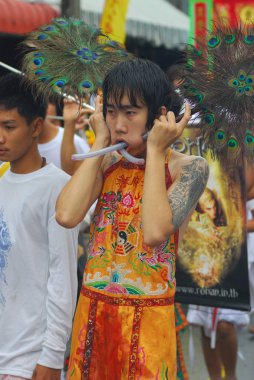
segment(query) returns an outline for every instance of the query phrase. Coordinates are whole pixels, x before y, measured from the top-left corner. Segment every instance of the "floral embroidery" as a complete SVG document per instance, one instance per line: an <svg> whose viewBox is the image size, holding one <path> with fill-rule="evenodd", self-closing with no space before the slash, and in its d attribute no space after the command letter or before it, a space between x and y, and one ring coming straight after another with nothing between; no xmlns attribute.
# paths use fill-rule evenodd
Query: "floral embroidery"
<svg viewBox="0 0 254 380"><path fill-rule="evenodd" d="M100 234L99 233L96 240L98 245L100 244L103 245L106 239L107 233L105 230L102 230ZM102 248L101 246L100 248Z"/></svg>
<svg viewBox="0 0 254 380"><path fill-rule="evenodd" d="M116 210L116 207L117 197L116 193L112 191L113 192L110 192L102 194L100 201L100 206L106 209Z"/></svg>
<svg viewBox="0 0 254 380"><path fill-rule="evenodd" d="M101 231L108 225L113 225L115 222L115 212L117 208L117 202L119 202L119 192L117 195L115 192L111 191L112 192L103 193L98 203L99 207L98 211L95 215L93 221L96 226L96 230L100 232Z"/></svg>
<svg viewBox="0 0 254 380"><path fill-rule="evenodd" d="M157 261L155 257L154 256L150 257L145 253L141 253L138 255L141 261L145 261L149 266L155 266L157 263Z"/></svg>
<svg viewBox="0 0 254 380"><path fill-rule="evenodd" d="M12 247L12 243L11 243L9 230L7 224L4 220L3 213L3 209L1 209L0 212L0 282L1 286L0 289L2 289L2 284L6 285L7 286L8 285L5 273L8 263L8 253ZM0 304L5 305L6 301L6 300L2 291L3 290L0 290Z"/></svg>
<svg viewBox="0 0 254 380"><path fill-rule="evenodd" d="M76 350L76 353L79 354L83 355L84 351L85 340L86 336L87 324L84 324L79 332L78 337L78 346Z"/></svg>
<svg viewBox="0 0 254 380"><path fill-rule="evenodd" d="M104 174L104 182L102 192L96 208L95 214L91 229L91 243L89 248L86 272L91 274L91 278L83 283L98 289L102 289L111 294L120 293L157 295L166 293L169 287L174 287L175 261L175 253L177 246L177 234L173 235L158 247L154 248L144 245L141 222L141 209L145 166L131 165L123 160L119 161L106 170ZM118 281L112 278L113 271L112 264L114 263L125 266L129 271L123 276L120 268ZM170 177L166 164L166 183L170 186Z"/></svg>
<svg viewBox="0 0 254 380"><path fill-rule="evenodd" d="M109 264L112 259L112 253L108 250L107 250L103 247L98 247L98 251L96 253L93 249L92 254L93 255L92 257L90 253L89 256L89 260L93 261L92 262L92 268L106 268Z"/></svg>
<svg viewBox="0 0 254 380"><path fill-rule="evenodd" d="M168 254L162 252L160 253L159 253L157 257L158 261L159 262L164 263L168 261Z"/></svg>
<svg viewBox="0 0 254 380"><path fill-rule="evenodd" d="M161 275L162 279L165 281L169 280L168 279L168 272L166 268L164 268L163 270L162 268Z"/></svg>
<svg viewBox="0 0 254 380"><path fill-rule="evenodd" d="M130 208L134 206L134 200L132 195L129 191L128 193L124 194L122 198L121 203L126 207Z"/></svg>
<svg viewBox="0 0 254 380"><path fill-rule="evenodd" d="M120 284L116 283L113 282L113 283L108 284L104 289L104 290L109 292L113 294L128 294L128 292L125 288L125 287Z"/></svg>
<svg viewBox="0 0 254 380"><path fill-rule="evenodd" d="M106 213L104 213L104 210L100 210L100 212L94 216L94 222L97 225L96 230L100 232L103 231L106 226L111 224L112 225L114 221L113 216L113 214L109 213L111 212L107 213L107 217L105 218Z"/></svg>

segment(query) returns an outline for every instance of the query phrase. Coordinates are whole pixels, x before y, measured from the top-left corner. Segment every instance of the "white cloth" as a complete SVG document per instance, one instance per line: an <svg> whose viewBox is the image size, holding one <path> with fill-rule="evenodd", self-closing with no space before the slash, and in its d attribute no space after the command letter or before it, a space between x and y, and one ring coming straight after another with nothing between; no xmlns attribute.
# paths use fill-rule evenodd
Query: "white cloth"
<svg viewBox="0 0 254 380"><path fill-rule="evenodd" d="M250 293L251 313L253 313L254 311L254 233L249 232L248 234L247 232L247 246L248 256L249 276L249 285ZM247 211L247 219L249 220L253 219L252 211L254 211L254 199L247 201L246 207Z"/></svg>
<svg viewBox="0 0 254 380"><path fill-rule="evenodd" d="M50 141L46 143L40 144L38 144L38 148L41 155L41 156L45 157L48 163L54 163L54 165L60 168L61 168L61 146L63 138L64 130L62 127L58 127L59 129L58 133L55 138ZM90 149L89 145L88 144L84 139L79 136L75 134L74 137L74 143L76 150L77 154L83 153L87 153Z"/></svg>
<svg viewBox="0 0 254 380"><path fill-rule="evenodd" d="M247 234L247 241L248 259L249 264L250 262L254 263L254 232ZM254 211L254 199L250 199L252 200L247 201L246 205L247 211L247 219L249 220L253 219L252 211Z"/></svg>
<svg viewBox="0 0 254 380"><path fill-rule="evenodd" d="M0 180L0 374L14 375L30 379L37 363L52 368L62 368L66 344L71 331L73 313L75 308L77 288L77 243L78 227L71 229L65 229L58 224L55 219L55 205L58 194L69 178L68 174L50 164L34 172L27 174L15 174L8 170Z"/></svg>
<svg viewBox="0 0 254 380"><path fill-rule="evenodd" d="M254 262L250 262L249 265L249 281L250 299L251 309L251 313L254 313Z"/></svg>
<svg viewBox="0 0 254 380"><path fill-rule="evenodd" d="M189 305L189 307L187 315L187 319L190 324L199 326L203 328L206 336L211 337L212 325L213 310L214 308L212 307ZM226 321L231 323L238 327L243 327L249 324L249 317L248 313L242 311L220 308L218 308L217 317L217 323L220 321Z"/></svg>

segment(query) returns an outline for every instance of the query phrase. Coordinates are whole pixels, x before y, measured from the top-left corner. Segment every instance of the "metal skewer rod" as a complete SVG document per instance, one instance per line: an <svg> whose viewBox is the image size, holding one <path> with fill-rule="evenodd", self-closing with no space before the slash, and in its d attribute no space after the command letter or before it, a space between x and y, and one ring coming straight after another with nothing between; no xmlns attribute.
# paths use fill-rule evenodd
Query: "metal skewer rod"
<svg viewBox="0 0 254 380"><path fill-rule="evenodd" d="M19 70L11 66L6 64L1 61L0 60L0 65L8 70L13 72L17 74L24 75L26 75L23 73ZM65 93L61 93L61 95L65 98L70 100L78 104L80 104L80 103L76 98ZM93 110L95 110L95 108L88 104L84 102L82 102L81 105L83 108L87 108Z"/></svg>

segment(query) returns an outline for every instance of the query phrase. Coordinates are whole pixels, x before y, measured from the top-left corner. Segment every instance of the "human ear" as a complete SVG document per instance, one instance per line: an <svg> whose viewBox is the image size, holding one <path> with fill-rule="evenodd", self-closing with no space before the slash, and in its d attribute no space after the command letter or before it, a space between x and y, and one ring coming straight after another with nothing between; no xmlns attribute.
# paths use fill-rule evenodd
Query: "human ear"
<svg viewBox="0 0 254 380"><path fill-rule="evenodd" d="M160 119L158 118L161 116L166 116L167 114L167 108L165 106L161 106L158 110L158 112L156 116L156 118Z"/></svg>
<svg viewBox="0 0 254 380"><path fill-rule="evenodd" d="M161 106L160 109L160 115L166 116L167 114L167 110L165 106Z"/></svg>
<svg viewBox="0 0 254 380"><path fill-rule="evenodd" d="M34 137L38 137L40 134L42 130L43 124L44 121L42 117L37 117L33 122L33 128L32 126L33 130L32 135Z"/></svg>

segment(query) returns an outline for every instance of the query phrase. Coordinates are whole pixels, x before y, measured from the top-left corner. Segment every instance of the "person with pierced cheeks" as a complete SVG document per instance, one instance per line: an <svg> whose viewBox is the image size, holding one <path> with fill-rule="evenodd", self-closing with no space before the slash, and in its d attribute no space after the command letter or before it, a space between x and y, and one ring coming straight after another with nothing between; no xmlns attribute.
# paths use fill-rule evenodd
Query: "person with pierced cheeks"
<svg viewBox="0 0 254 380"><path fill-rule="evenodd" d="M130 163L117 152L85 159L78 168L59 196L56 205L56 219L63 227L72 228L80 222L96 199L98 200L91 227L87 265L84 272L83 283L74 321L71 352L67 379L76 380L93 379L116 380L161 378L176 379L177 364L176 355L176 335L174 309L175 282L175 266L178 244L199 198L206 186L209 172L207 161L201 157L188 156L171 150L170 146L180 137L190 118L190 108L187 104L181 121L175 122L182 104L163 71L155 64L147 60L135 58L117 64L107 75L103 83L103 106L98 96L96 100L96 110L90 120L96 136L92 152L120 142L126 142L128 154L139 160Z"/></svg>

